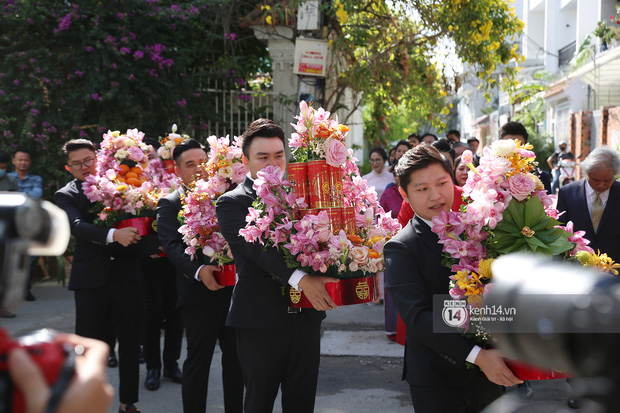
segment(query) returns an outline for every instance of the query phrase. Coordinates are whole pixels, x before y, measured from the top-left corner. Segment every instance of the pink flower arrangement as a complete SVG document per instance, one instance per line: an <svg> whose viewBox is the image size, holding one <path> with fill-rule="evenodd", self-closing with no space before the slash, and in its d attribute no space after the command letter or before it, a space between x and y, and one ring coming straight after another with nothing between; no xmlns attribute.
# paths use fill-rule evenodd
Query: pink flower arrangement
<svg viewBox="0 0 620 413"><path fill-rule="evenodd" d="M170 177L164 179L149 162L148 154L150 147L143 142L144 134L136 129L129 129L124 135L117 131L109 131L103 135L103 141L100 148L97 152L96 171L95 175L88 175L83 185L84 193L91 201L96 203L95 209L102 224L109 225L114 225L121 219L131 216L153 216L159 198L167 194L174 180Z"/></svg>
<svg viewBox="0 0 620 413"><path fill-rule="evenodd" d="M189 135L181 135L176 133L177 129L177 125L173 124L172 129L171 127L172 132L163 138L160 137L159 140L161 144L157 151L161 159L168 160L172 160L174 148L184 140L189 139Z"/></svg>
<svg viewBox="0 0 620 413"><path fill-rule="evenodd" d="M361 274L373 274L383 270L383 246L400 228L400 224L383 211L376 200L376 193L368 188L365 181L359 177L357 168L353 162L347 161L342 167L343 171L349 172L344 187L345 198L350 206L355 206L357 228L348 234L344 229L337 227L343 223L332 223L326 211L299 217L300 211L307 206L302 198L297 198L291 189L290 182L283 178L284 173L280 168L271 166L260 171L254 185L257 195L257 199L246 218L247 226L239 232L247 241L275 247L282 253L290 267L299 268L310 273L320 273L339 278L345 278Z"/></svg>
<svg viewBox="0 0 620 413"><path fill-rule="evenodd" d="M217 139L214 135L207 139L210 146L209 156L207 162L201 165L193 183L189 186L189 190L183 201L183 207L179 214L185 223L179 229L187 246L185 253L194 258L198 257L206 263L226 264L232 262L233 258L229 247L221 233L217 219L215 205L216 201L219 196L243 182L248 171L242 161L241 141L237 137L231 145L229 137Z"/></svg>
<svg viewBox="0 0 620 413"><path fill-rule="evenodd" d="M492 282L491 262L498 256L515 251L527 251L563 257L569 261L579 251L592 252L581 231L574 232L572 222L563 227L556 219L559 214L554 205L555 197L547 194L539 178L532 173L536 165L531 145L522 146L519 141L502 140L494 142L490 148L485 148L478 167L468 164L471 170L467 181L463 188L463 197L465 202L460 211L445 212L433 218L432 230L439 235L448 267L453 271L449 293L455 300L466 300L470 307L480 306ZM474 323L474 333L466 333L473 325L465 326L465 333L473 335L483 345L491 339L481 326ZM472 160L471 151L464 151L463 159Z"/></svg>
<svg viewBox="0 0 620 413"><path fill-rule="evenodd" d="M309 106L303 100L300 104L300 115L296 117L297 123L291 124L295 129L295 133L292 134L289 144L293 152L293 162L305 162L311 160L325 159L327 163L335 167L340 167L348 158L348 152L345 144L348 127L339 123L330 117L330 113L321 108L316 110Z"/></svg>

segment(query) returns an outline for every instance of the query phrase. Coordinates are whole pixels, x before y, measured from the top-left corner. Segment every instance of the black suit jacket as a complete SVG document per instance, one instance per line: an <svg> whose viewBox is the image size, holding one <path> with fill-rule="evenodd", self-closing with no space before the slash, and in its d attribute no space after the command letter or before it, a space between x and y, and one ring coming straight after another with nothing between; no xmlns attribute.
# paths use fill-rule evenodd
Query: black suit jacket
<svg viewBox="0 0 620 413"><path fill-rule="evenodd" d="M226 296L230 297L233 287L226 287L217 291L211 291L201 282L194 278L196 273L203 263L196 259L192 259L189 255L185 254L186 245L183 241L182 236L178 231L180 227L177 216L182 207L180 196L185 193L182 188L160 199L157 206L157 220L158 238L166 254L177 270L177 307L199 305L211 302L215 299Z"/></svg>
<svg viewBox="0 0 620 413"><path fill-rule="evenodd" d="M467 369L464 363L475 343L457 333L433 333L433 294L448 294L450 270L442 265L442 246L438 242L439 238L418 216L414 216L408 224L393 238L385 246L385 282L395 304L407 327L405 358L405 378L412 386L433 387L460 387L467 386L473 374L483 374L476 368Z"/></svg>
<svg viewBox="0 0 620 413"><path fill-rule="evenodd" d="M92 224L94 216L87 211L93 205L84 194L82 187L82 182L75 179L60 189L55 194L55 203L67 213L69 219L71 231L76 241L74 257L71 270L71 275L69 283L69 289L74 290L100 287L105 284L109 276L111 263L109 253L106 248L106 237L110 228L99 227Z"/></svg>
<svg viewBox="0 0 620 413"><path fill-rule="evenodd" d="M620 262L620 217L617 215L620 210L620 182L614 182L610 189L609 196L599 225L598 232L594 232L587 203L585 178L565 186L559 189L557 208L560 212L565 211L558 219L565 224L569 221L573 222L575 230L582 230L586 232L585 237L592 242L588 245L596 251L600 250L601 253L605 253L617 262Z"/></svg>
<svg viewBox="0 0 620 413"><path fill-rule="evenodd" d="M229 244L235 259L238 282L234 289L232 306L227 319L227 325L242 328L273 329L286 327L295 317L307 317L318 320L325 318L325 313L310 309L304 309L302 314L288 314L288 297L285 293L288 281L294 270L287 267L284 259L275 248L265 248L259 243L248 243L238 234L246 225L245 218L251 205L256 198L252 180L246 177L244 183L233 190L220 196L216 205L217 215L222 234Z"/></svg>

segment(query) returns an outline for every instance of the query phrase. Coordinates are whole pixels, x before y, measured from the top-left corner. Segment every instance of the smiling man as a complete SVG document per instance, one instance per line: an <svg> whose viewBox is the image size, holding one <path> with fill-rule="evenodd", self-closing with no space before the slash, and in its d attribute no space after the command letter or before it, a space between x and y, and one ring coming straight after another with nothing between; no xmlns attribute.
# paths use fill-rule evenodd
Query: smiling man
<svg viewBox="0 0 620 413"><path fill-rule="evenodd" d="M401 231L384 246L386 285L407 328L405 371L404 377L409 383L415 413L456 411L461 412L478 412L501 395L501 385L510 386L520 382L506 366L497 350L485 350L458 333L434 333L433 328L433 294L448 295L450 269L442 265L442 247L436 234L431 231L432 218L450 210L454 195L451 173L443 155L430 145L423 143L405 154L396 168L403 196L415 211L415 215ZM464 361L475 363L481 369L468 369Z"/></svg>
<svg viewBox="0 0 620 413"><path fill-rule="evenodd" d="M244 407L246 413L271 412L280 386L282 391L282 413L311 413L314 409L320 354L320 325L325 316L324 311L337 307L325 289L325 283L337 280L320 276L312 276L288 267L284 259L275 248L247 242L238 234L245 226L248 209L257 197L253 184L259 171L268 166L277 166L285 171L286 165L284 131L269 119L260 119L251 123L242 136L243 161L250 171L243 184L218 198L216 207L219 224L234 256L238 279L226 325L236 327L238 352L246 390ZM288 307L287 285L303 291L315 309L293 309Z"/></svg>

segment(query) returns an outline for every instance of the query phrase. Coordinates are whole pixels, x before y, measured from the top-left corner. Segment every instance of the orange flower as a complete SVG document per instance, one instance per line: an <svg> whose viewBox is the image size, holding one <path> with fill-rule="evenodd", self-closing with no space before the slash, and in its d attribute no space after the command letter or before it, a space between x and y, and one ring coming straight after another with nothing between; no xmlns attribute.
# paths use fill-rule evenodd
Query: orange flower
<svg viewBox="0 0 620 413"><path fill-rule="evenodd" d="M352 243L358 245L362 245L364 242L364 240L355 234L348 234L347 237Z"/></svg>
<svg viewBox="0 0 620 413"><path fill-rule="evenodd" d="M368 252L369 257L372 259L380 258L380 254L377 252L371 249L369 249Z"/></svg>

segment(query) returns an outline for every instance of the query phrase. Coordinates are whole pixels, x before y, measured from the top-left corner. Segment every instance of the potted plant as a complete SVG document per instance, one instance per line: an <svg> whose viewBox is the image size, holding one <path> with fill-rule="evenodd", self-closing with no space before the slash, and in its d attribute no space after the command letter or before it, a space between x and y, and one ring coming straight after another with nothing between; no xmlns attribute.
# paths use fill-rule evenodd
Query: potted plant
<svg viewBox="0 0 620 413"><path fill-rule="evenodd" d="M611 28L603 21L599 21L596 28L593 33L597 37L599 38L601 43L600 50L603 51L607 50L607 44L611 42L612 40L616 39L617 35L616 31Z"/></svg>

